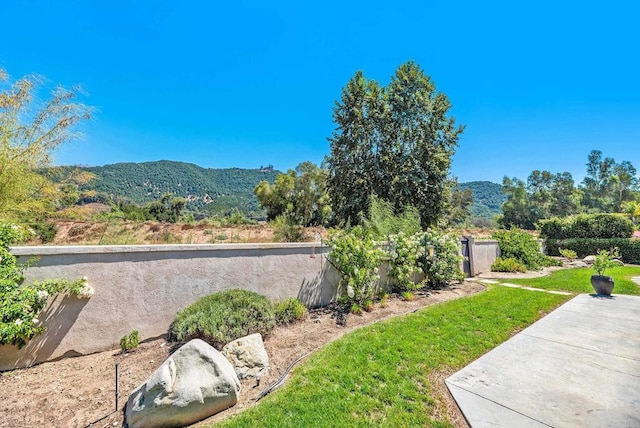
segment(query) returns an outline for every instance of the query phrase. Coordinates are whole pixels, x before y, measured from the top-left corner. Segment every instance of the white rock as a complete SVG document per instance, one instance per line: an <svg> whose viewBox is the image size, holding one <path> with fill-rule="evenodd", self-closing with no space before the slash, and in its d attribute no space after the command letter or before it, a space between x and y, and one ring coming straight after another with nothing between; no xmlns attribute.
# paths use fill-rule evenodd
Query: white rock
<svg viewBox="0 0 640 428"><path fill-rule="evenodd" d="M569 263L566 265L573 267L586 267L590 266L586 263L582 261L574 261Z"/></svg>
<svg viewBox="0 0 640 428"><path fill-rule="evenodd" d="M588 264L593 264L595 261L595 255L589 255L583 258L583 262L584 262Z"/></svg>
<svg viewBox="0 0 640 428"><path fill-rule="evenodd" d="M164 427L179 427L192 424L228 408L236 404L239 396L240 384L232 365L220 352L200 339L194 339L183 346L174 353L142 384L135 389L128 398L125 415L129 428Z"/></svg>
<svg viewBox="0 0 640 428"><path fill-rule="evenodd" d="M229 343L222 349L222 354L227 358L234 368L236 373L240 379L248 377L263 377L267 373L269 366L269 362L268 357L261 335L257 333L236 340Z"/></svg>

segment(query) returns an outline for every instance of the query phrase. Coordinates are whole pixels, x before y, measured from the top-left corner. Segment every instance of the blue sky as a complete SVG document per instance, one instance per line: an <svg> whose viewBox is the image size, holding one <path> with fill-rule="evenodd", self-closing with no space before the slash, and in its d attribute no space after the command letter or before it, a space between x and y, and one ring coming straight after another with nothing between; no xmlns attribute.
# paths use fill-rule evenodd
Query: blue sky
<svg viewBox="0 0 640 428"><path fill-rule="evenodd" d="M597 148L618 161L629 160L640 169L640 104L638 7L631 1L515 1L313 2L37 1L4 2L2 9L0 64L14 79L30 72L47 76L50 86L81 84L88 94L83 101L97 108L95 118L83 126L84 138L60 148L55 163L100 165L118 162L168 159L195 163L205 167L255 167L270 164L283 171L307 159L319 164L330 149L326 137L334 130L330 112L344 85L357 69L385 85L399 64L411 59L419 64L453 103L452 113L465 128L451 170L461 181L480 180L500 181L504 175L525 178L534 169L571 172L577 180L583 179L588 152Z"/></svg>

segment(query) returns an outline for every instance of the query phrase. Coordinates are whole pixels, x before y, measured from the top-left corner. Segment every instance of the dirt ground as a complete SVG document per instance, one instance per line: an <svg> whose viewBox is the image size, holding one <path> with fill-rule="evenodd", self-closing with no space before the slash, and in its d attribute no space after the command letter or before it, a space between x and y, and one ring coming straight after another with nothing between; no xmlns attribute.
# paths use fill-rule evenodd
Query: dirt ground
<svg viewBox="0 0 640 428"><path fill-rule="evenodd" d="M277 241L273 228L268 224L225 226L217 226L208 224L204 222L196 223L164 223L152 221L141 222L123 221L101 222L57 220L55 224L57 231L53 241L45 245L138 245L161 244L204 244L227 243L264 243ZM315 228L304 228L304 240L313 241L319 236L326 238L326 230L320 226ZM34 238L28 245L42 245L38 238Z"/></svg>
<svg viewBox="0 0 640 428"><path fill-rule="evenodd" d="M16 428L25 427L117 427L123 424L123 409L130 392L147 378L169 356L171 345L162 338L141 344L135 351L123 354L118 350L110 351L45 363L29 368L0 373L0 426ZM469 295L485 290L481 284L470 282L452 285L449 289L416 293L416 300L407 302L392 296L386 308L376 307L374 311L359 316L349 315L346 326L338 326L331 310L313 310L307 319L292 326L276 328L264 341L270 360L270 371L259 387L255 387L255 380L243 380L240 401L233 407L196 425L207 426L254 405L256 396L265 388L279 378L291 362L360 327L388 318L408 313L423 307ZM434 390L437 395L437 416L446 415L457 427L467 426L448 393L444 381L449 373L438 373L433 376ZM119 395L117 411L115 400L115 363L119 365Z"/></svg>

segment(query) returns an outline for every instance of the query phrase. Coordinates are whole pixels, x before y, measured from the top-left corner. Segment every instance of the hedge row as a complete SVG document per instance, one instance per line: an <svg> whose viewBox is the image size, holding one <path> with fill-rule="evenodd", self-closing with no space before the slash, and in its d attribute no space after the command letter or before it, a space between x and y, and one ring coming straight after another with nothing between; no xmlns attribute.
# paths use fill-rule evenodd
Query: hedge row
<svg viewBox="0 0 640 428"><path fill-rule="evenodd" d="M616 247L619 249L621 258L625 263L634 264L640 264L640 239L624 239L620 238L602 239L590 239L577 238L560 240L547 239L546 242L547 253L550 255L559 255L559 248L569 249L575 251L579 257L583 257L596 254L601 250L610 250Z"/></svg>
<svg viewBox="0 0 640 428"><path fill-rule="evenodd" d="M560 239L587 238L607 239L612 238L629 238L633 235L634 227L630 219L620 214L598 213L600 214L583 214L561 218L556 218L541 220L538 226L543 237L556 240Z"/></svg>

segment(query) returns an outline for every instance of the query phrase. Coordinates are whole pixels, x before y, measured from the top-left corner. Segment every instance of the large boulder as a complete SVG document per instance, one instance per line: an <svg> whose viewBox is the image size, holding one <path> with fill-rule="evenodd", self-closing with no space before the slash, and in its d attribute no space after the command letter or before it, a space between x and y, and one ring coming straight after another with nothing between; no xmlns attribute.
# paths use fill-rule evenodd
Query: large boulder
<svg viewBox="0 0 640 428"><path fill-rule="evenodd" d="M236 373L240 379L248 377L263 377L267 373L269 366L268 356L261 335L256 333L238 339L227 344L222 350L222 354L227 358L234 368Z"/></svg>
<svg viewBox="0 0 640 428"><path fill-rule="evenodd" d="M174 353L142 384L135 389L128 398L125 414L126 422L130 428L163 427L180 427L192 424L228 408L236 404L239 396L240 384L233 367L223 355L207 343L199 339L194 339L183 346Z"/></svg>
<svg viewBox="0 0 640 428"><path fill-rule="evenodd" d="M594 264L595 260L595 255L589 255L583 258L583 262L589 265L590 265Z"/></svg>

